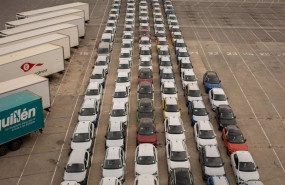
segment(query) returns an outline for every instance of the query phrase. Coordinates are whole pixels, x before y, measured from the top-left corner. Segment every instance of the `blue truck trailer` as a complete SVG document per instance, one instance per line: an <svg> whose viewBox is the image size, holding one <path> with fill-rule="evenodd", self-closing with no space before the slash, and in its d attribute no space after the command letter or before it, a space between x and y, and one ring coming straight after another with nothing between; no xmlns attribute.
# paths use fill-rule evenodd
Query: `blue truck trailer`
<svg viewBox="0 0 285 185"><path fill-rule="evenodd" d="M22 142L21 137L22 137L35 131L40 130L44 127L44 123L42 101L40 97L28 91L24 91L13 94L0 98L0 156L5 155L9 149L13 151L18 150L21 146Z"/></svg>

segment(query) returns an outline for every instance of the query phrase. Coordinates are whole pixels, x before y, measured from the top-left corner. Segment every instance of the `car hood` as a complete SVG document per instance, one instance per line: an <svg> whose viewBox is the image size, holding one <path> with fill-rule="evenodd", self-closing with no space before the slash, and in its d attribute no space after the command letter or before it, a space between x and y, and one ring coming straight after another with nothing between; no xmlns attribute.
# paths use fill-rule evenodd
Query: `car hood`
<svg viewBox="0 0 285 185"><path fill-rule="evenodd" d="M95 99L101 101L101 95L86 95L85 94L84 99Z"/></svg>
<svg viewBox="0 0 285 185"><path fill-rule="evenodd" d="M202 139L198 138L198 140L199 144L203 146L208 145L217 145L217 141L216 138L212 139Z"/></svg>
<svg viewBox="0 0 285 185"><path fill-rule="evenodd" d="M86 176L86 169L84 172L78 173L70 173L64 172L64 178L63 176L64 181L75 181L80 182L84 181L84 180Z"/></svg>
<svg viewBox="0 0 285 185"><path fill-rule="evenodd" d="M183 88L185 88L188 84L192 83L197 84L199 82L195 81L184 81L183 79Z"/></svg>
<svg viewBox="0 0 285 185"><path fill-rule="evenodd" d="M229 125L236 125L237 124L235 120L233 118L232 120L220 119L219 122L220 126L225 127Z"/></svg>
<svg viewBox="0 0 285 185"><path fill-rule="evenodd" d="M76 149L87 150L91 151L89 149L91 148L92 140L88 141L90 142L82 142L78 143L74 142L71 142L71 149L73 150Z"/></svg>
<svg viewBox="0 0 285 185"><path fill-rule="evenodd" d="M204 116L197 116L193 115L193 119L196 121L208 121L209 120L209 116L208 115Z"/></svg>
<svg viewBox="0 0 285 185"><path fill-rule="evenodd" d="M228 105L228 101L227 100L225 101L213 101L213 104L217 107L219 107L219 105Z"/></svg>
<svg viewBox="0 0 285 185"><path fill-rule="evenodd" d="M194 72L193 69L189 69L181 68L181 75L184 73L182 72L189 71ZM182 78L182 76L180 77Z"/></svg>
<svg viewBox="0 0 285 185"><path fill-rule="evenodd" d="M109 121L111 122L127 122L127 116L115 117L111 117L110 115ZM126 124L128 123L124 123Z"/></svg>
<svg viewBox="0 0 285 185"><path fill-rule="evenodd" d="M173 117L180 117L180 112L165 112L165 116L166 118Z"/></svg>
<svg viewBox="0 0 285 185"><path fill-rule="evenodd" d="M120 178L123 174L123 168L119 169L103 169L102 176L105 177L115 177Z"/></svg>
<svg viewBox="0 0 285 185"><path fill-rule="evenodd" d="M94 82L103 83L104 81L104 79L90 79L90 82Z"/></svg>
<svg viewBox="0 0 285 185"><path fill-rule="evenodd" d="M243 181L254 180L258 180L260 177L258 171L252 172L243 172L239 171L240 177Z"/></svg>
<svg viewBox="0 0 285 185"><path fill-rule="evenodd" d="M130 82L126 82L118 83L117 81L117 85L125 86L130 87Z"/></svg>
<svg viewBox="0 0 285 185"><path fill-rule="evenodd" d="M117 70L118 74L120 72L128 72L129 74L130 70L131 69L119 69Z"/></svg>
<svg viewBox="0 0 285 185"><path fill-rule="evenodd" d="M150 59L151 59L151 55L140 55L140 60L142 60L142 58L147 57Z"/></svg>
<svg viewBox="0 0 285 185"><path fill-rule="evenodd" d="M163 83L167 81L175 83L175 80L173 79L161 79L161 83Z"/></svg>
<svg viewBox="0 0 285 185"><path fill-rule="evenodd" d="M225 171L223 166L221 167L209 167L205 166L204 168L205 170L205 174L209 176L222 175L222 176L225 175Z"/></svg>
<svg viewBox="0 0 285 185"><path fill-rule="evenodd" d="M178 98L177 93L175 94L162 94L162 99L170 97L174 98Z"/></svg>
<svg viewBox="0 0 285 185"><path fill-rule="evenodd" d="M202 96L198 97L193 97L187 96L188 101L190 102L196 100L202 100Z"/></svg>
<svg viewBox="0 0 285 185"><path fill-rule="evenodd" d="M112 99L113 103L118 102L124 103L129 102L129 100L126 96L126 98L114 98Z"/></svg>
<svg viewBox="0 0 285 185"><path fill-rule="evenodd" d="M152 66L139 66L139 70L143 68L148 68L152 70L153 70Z"/></svg>
<svg viewBox="0 0 285 185"><path fill-rule="evenodd" d="M228 147L233 151L231 152L234 152L238 150L248 150L247 144L245 143L238 144L232 143L228 143Z"/></svg>
<svg viewBox="0 0 285 185"><path fill-rule="evenodd" d="M107 139L106 139L106 146L109 147L123 147L124 145L124 139L111 140Z"/></svg>
<svg viewBox="0 0 285 185"><path fill-rule="evenodd" d="M102 66L95 66L97 70L98 69L107 69L109 67L106 65Z"/></svg>
<svg viewBox="0 0 285 185"><path fill-rule="evenodd" d="M189 168L190 170L190 164L189 160L185 161L178 162L176 161L170 161L169 159L169 166L171 169L178 168Z"/></svg>
<svg viewBox="0 0 285 185"><path fill-rule="evenodd" d="M92 122L96 120L97 116L98 115L88 116L80 116L79 114L78 119L78 121L91 121Z"/></svg>
<svg viewBox="0 0 285 185"><path fill-rule="evenodd" d="M137 140L140 142L147 143L151 143L155 142L157 138L156 134L150 135L143 135L137 134Z"/></svg>
<svg viewBox="0 0 285 185"><path fill-rule="evenodd" d="M167 132L166 137L166 139L169 140L185 140L185 134L184 133L182 134L168 134Z"/></svg>
<svg viewBox="0 0 285 185"><path fill-rule="evenodd" d="M135 169L137 173L142 174L149 174L151 175L158 171L157 166L157 162L156 164L148 165L138 165L137 163L135 168L137 169Z"/></svg>

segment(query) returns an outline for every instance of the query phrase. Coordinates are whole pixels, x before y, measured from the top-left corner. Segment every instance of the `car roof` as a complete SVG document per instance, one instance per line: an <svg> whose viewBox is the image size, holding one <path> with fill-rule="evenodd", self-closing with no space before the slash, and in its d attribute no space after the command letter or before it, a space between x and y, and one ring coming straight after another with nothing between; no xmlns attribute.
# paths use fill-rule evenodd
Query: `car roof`
<svg viewBox="0 0 285 185"><path fill-rule="evenodd" d="M88 133L89 132L89 128L90 122L86 121L79 121L77 124L76 128L75 129L74 133Z"/></svg>
<svg viewBox="0 0 285 185"><path fill-rule="evenodd" d="M174 82L170 81L166 81L163 83L165 88L172 88L176 87Z"/></svg>
<svg viewBox="0 0 285 185"><path fill-rule="evenodd" d="M142 37L141 40L145 40L150 41L149 37ZM140 31L149 31L147 29L143 29Z"/></svg>
<svg viewBox="0 0 285 185"><path fill-rule="evenodd" d="M160 61L171 61L170 56L162 56L160 59Z"/></svg>
<svg viewBox="0 0 285 185"><path fill-rule="evenodd" d="M110 122L109 125L109 129L111 132L116 131L121 131L121 126L120 122Z"/></svg>
<svg viewBox="0 0 285 185"><path fill-rule="evenodd" d="M84 156L86 151L84 150L79 150L75 149L74 151L73 149L69 157L67 165L68 164L81 163L81 164L84 163Z"/></svg>
<svg viewBox="0 0 285 185"><path fill-rule="evenodd" d="M236 153L239 159L239 162L254 162L254 161L251 155L248 151L237 151L233 153Z"/></svg>
<svg viewBox="0 0 285 185"><path fill-rule="evenodd" d="M218 74L214 71L208 71L206 72L207 76L216 77L217 75Z"/></svg>
<svg viewBox="0 0 285 185"><path fill-rule="evenodd" d="M229 185L229 183L226 177L221 175L219 176L213 176L212 178L215 185Z"/></svg>
<svg viewBox="0 0 285 185"><path fill-rule="evenodd" d="M119 64L129 64L129 60L125 60L127 59L123 60L119 60Z"/></svg>
<svg viewBox="0 0 285 185"><path fill-rule="evenodd" d="M141 144L138 146L139 148L138 156L153 156L154 153L153 152L154 145L149 143L145 143Z"/></svg>
<svg viewBox="0 0 285 185"><path fill-rule="evenodd" d="M207 157L220 157L220 153L217 146L215 145L208 145L204 146L205 153Z"/></svg>
<svg viewBox="0 0 285 185"><path fill-rule="evenodd" d="M230 106L228 105L219 105L218 109L219 109L220 112L232 112L232 110Z"/></svg>
<svg viewBox="0 0 285 185"><path fill-rule="evenodd" d="M181 118L176 116L167 118L168 120L168 125L183 125L183 122Z"/></svg>
<svg viewBox="0 0 285 185"><path fill-rule="evenodd" d="M163 46L158 49L160 50L169 50L168 47L169 46Z"/></svg>
<svg viewBox="0 0 285 185"><path fill-rule="evenodd" d="M151 49L147 46L143 46L139 49L144 50L149 50Z"/></svg>
<svg viewBox="0 0 285 185"><path fill-rule="evenodd" d="M198 84L196 83L188 83L187 85L190 91L191 90L200 90Z"/></svg>
<svg viewBox="0 0 285 185"><path fill-rule="evenodd" d="M176 42L179 43L185 43L184 39L177 39ZM172 26L175 27L177 26Z"/></svg>
<svg viewBox="0 0 285 185"><path fill-rule="evenodd" d="M166 100L166 104L171 105L176 105L178 102L176 98L172 97L167 97Z"/></svg>
<svg viewBox="0 0 285 185"><path fill-rule="evenodd" d="M118 72L117 77L129 77L129 76L128 72Z"/></svg>
<svg viewBox="0 0 285 185"><path fill-rule="evenodd" d="M120 151L120 147L108 147L106 151L106 159L119 159Z"/></svg>
<svg viewBox="0 0 285 185"><path fill-rule="evenodd" d="M183 58L179 61L182 63L191 63L190 58L188 56L187 58Z"/></svg>
<svg viewBox="0 0 285 185"><path fill-rule="evenodd" d="M102 74L103 74L103 70L105 69L101 68L97 68L95 67L92 72L92 74L99 74L97 73Z"/></svg>
<svg viewBox="0 0 285 185"><path fill-rule="evenodd" d="M167 68L163 68L162 73L173 73L172 68L173 67L165 67Z"/></svg>
<svg viewBox="0 0 285 185"><path fill-rule="evenodd" d="M185 70L184 73L184 75L188 75L195 76L195 74L193 70Z"/></svg>
<svg viewBox="0 0 285 185"><path fill-rule="evenodd" d="M216 94L225 94L224 90L221 88L212 88L213 93Z"/></svg>
<svg viewBox="0 0 285 185"><path fill-rule="evenodd" d="M198 121L200 131L201 130L213 130L213 128L210 122L211 121L207 121L203 120L204 121Z"/></svg>
<svg viewBox="0 0 285 185"><path fill-rule="evenodd" d="M81 108L94 108L95 104L95 101L97 100L93 99L85 99L83 103Z"/></svg>
<svg viewBox="0 0 285 185"><path fill-rule="evenodd" d="M185 151L184 145L184 141L179 139L172 139L174 140L170 140L171 146L171 150L174 151Z"/></svg>
<svg viewBox="0 0 285 185"><path fill-rule="evenodd" d="M136 179L138 182L139 183L135 185L147 185L145 184L149 185L153 185L157 183L154 182L157 181L156 177L152 175L147 174L144 174L137 176Z"/></svg>
<svg viewBox="0 0 285 185"><path fill-rule="evenodd" d="M194 100L195 101L192 101L194 109L195 108L206 108L204 102L201 100Z"/></svg>
<svg viewBox="0 0 285 185"><path fill-rule="evenodd" d="M96 61L104 60L105 61L107 57L108 56L99 56L101 55L97 56Z"/></svg>
<svg viewBox="0 0 285 185"><path fill-rule="evenodd" d="M229 135L241 135L242 133L240 129L235 125L229 125L225 128L227 128Z"/></svg>
<svg viewBox="0 0 285 185"><path fill-rule="evenodd" d="M128 49L122 48L120 52L121 53L130 53L130 50Z"/></svg>
<svg viewBox="0 0 285 185"><path fill-rule="evenodd" d="M180 32L174 32L173 35L182 35L182 33Z"/></svg>
<svg viewBox="0 0 285 185"><path fill-rule="evenodd" d="M98 89L99 87L99 83L97 82L89 82L88 87L87 85L87 89Z"/></svg>
<svg viewBox="0 0 285 185"><path fill-rule="evenodd" d="M142 55L140 58L141 61L151 61L151 59L147 56Z"/></svg>
<svg viewBox="0 0 285 185"><path fill-rule="evenodd" d="M100 183L102 183L99 185L116 185L116 182L118 182L118 179L115 177L106 177L102 178L102 179Z"/></svg>
<svg viewBox="0 0 285 185"><path fill-rule="evenodd" d="M177 51L182 52L188 52L186 47L182 47L184 48L179 48L179 50Z"/></svg>
<svg viewBox="0 0 285 185"><path fill-rule="evenodd" d="M149 105L147 104L152 105L152 100L148 98L143 98L139 100L139 104L140 104Z"/></svg>
<svg viewBox="0 0 285 185"><path fill-rule="evenodd" d="M127 90L126 86L122 85L119 85L115 86L115 88L114 92L126 92Z"/></svg>
<svg viewBox="0 0 285 185"><path fill-rule="evenodd" d="M112 110L119 109L125 109L125 104L122 102L115 102L114 104L113 102Z"/></svg>
<svg viewBox="0 0 285 185"><path fill-rule="evenodd" d="M164 37L160 37L159 36L158 41L166 41L168 40Z"/></svg>

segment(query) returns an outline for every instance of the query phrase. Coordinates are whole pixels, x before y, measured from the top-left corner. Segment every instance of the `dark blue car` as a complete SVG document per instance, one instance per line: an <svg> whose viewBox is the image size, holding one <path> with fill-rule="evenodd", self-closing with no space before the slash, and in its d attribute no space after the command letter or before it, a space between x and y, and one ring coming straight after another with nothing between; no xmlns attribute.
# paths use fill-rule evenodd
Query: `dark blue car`
<svg viewBox="0 0 285 185"><path fill-rule="evenodd" d="M212 88L221 88L221 83L220 85L221 80L219 78L216 72L214 71L208 71L204 74L203 79L203 85L205 86L205 90L207 94Z"/></svg>

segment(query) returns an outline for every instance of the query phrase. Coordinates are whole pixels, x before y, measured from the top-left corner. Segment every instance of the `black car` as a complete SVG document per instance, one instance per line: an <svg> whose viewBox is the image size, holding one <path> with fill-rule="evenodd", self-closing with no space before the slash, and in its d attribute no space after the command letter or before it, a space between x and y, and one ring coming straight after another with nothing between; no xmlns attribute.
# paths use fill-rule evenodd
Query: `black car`
<svg viewBox="0 0 285 185"><path fill-rule="evenodd" d="M137 112L137 121L138 121L142 118L150 118L154 120L155 118L155 114L154 109L153 102L152 100L147 98L142 98L144 99L140 99L138 103Z"/></svg>
<svg viewBox="0 0 285 185"><path fill-rule="evenodd" d="M176 168L170 172L169 176L168 185L194 185L194 181L193 176L189 169L187 168Z"/></svg>
<svg viewBox="0 0 285 185"><path fill-rule="evenodd" d="M236 117L233 112L230 106L228 105L220 105L216 110L216 115L215 117L217 121L219 128L219 130L221 130L225 127L229 125L235 125L237 124L235 119Z"/></svg>
<svg viewBox="0 0 285 185"><path fill-rule="evenodd" d="M153 92L154 92L153 86L151 82L145 81L144 81L140 83L138 87L138 100L144 98L148 98L153 100L154 99L153 95L154 96Z"/></svg>

